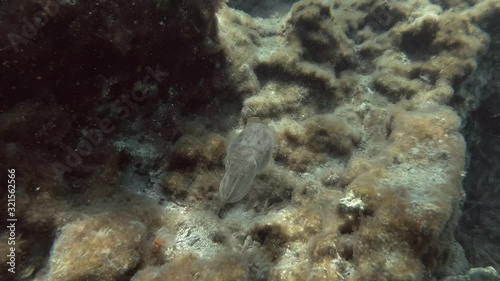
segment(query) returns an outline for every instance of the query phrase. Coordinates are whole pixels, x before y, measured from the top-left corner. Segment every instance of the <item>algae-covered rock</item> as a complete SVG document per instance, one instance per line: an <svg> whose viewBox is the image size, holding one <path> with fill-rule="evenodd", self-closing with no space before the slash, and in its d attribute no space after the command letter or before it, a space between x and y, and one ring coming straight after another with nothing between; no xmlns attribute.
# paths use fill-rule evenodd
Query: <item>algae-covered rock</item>
<svg viewBox="0 0 500 281"><path fill-rule="evenodd" d="M497 245L498 173L498 83L493 82L500 70L499 1L410 0L406 1L361 0L199 1L136 1L108 0L96 1L23 0L0 2L0 78L0 169L16 169L16 203L19 280L229 280L266 280L413 281L458 280L497 276L486 266L500 264ZM245 130L247 122L259 118L267 130ZM248 144L266 144L261 156L247 151ZM455 235L461 214L466 224ZM221 199L217 190L221 184L226 195ZM0 200L5 205L12 199L2 194ZM0 181L7 183L6 173L0 173ZM231 175L241 175L235 185Z"/></svg>
<svg viewBox="0 0 500 281"><path fill-rule="evenodd" d="M51 254L49 280L115 280L123 276L140 262L140 255L138 248L146 233L146 226L139 221L130 219L126 216L109 213L105 213L74 222L64 226L55 241Z"/></svg>

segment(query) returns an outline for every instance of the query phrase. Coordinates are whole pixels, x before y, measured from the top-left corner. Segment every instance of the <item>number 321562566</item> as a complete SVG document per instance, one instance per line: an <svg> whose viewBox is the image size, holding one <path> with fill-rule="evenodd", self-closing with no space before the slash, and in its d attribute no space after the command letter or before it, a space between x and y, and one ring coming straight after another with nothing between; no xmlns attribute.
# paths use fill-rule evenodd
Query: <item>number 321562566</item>
<svg viewBox="0 0 500 281"><path fill-rule="evenodd" d="M15 184L15 169L8 169L8 212L10 213L14 213L15 211L15 193L16 189Z"/></svg>

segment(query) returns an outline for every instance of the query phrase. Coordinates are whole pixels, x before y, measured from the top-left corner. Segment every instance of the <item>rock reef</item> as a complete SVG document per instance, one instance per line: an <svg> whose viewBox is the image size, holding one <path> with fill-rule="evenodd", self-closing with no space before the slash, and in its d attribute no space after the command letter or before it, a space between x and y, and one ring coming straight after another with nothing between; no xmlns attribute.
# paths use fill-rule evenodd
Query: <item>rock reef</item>
<svg viewBox="0 0 500 281"><path fill-rule="evenodd" d="M0 170L16 169L17 264L15 277L7 271L7 256L2 254L0 279L50 281L111 280L310 281L314 280L351 281L468 280L474 276L498 277L500 254L491 253L489 263L472 257L468 235L456 233L462 213L469 223L475 217L468 209L463 179L476 160L469 153L477 153L466 134L480 117L476 112L487 104L499 104L500 86L493 82L500 69L499 48L500 2L496 0L452 1L317 0L285 1L104 0L91 2L54 0L0 2L0 155ZM275 134L273 160L267 170L256 176L248 196L230 205L220 200L218 188L224 174L224 159L231 136L254 116L266 121ZM500 116L499 107L489 106L489 121ZM493 214L486 225L500 227ZM499 210L498 200L491 200L492 210ZM7 206L7 194L1 194L1 205ZM7 174L2 172L0 180L7 183ZM0 219L7 221L7 213L2 212ZM490 197L500 197L495 188ZM0 250L8 251L3 241ZM494 137L487 141L494 147Z"/></svg>

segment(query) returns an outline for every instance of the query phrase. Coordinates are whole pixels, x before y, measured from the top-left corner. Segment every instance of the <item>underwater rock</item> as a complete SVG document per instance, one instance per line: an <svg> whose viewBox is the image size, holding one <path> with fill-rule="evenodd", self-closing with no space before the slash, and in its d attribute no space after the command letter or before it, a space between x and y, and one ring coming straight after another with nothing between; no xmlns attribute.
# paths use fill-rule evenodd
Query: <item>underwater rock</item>
<svg viewBox="0 0 500 281"><path fill-rule="evenodd" d="M110 213L105 213L73 222L64 226L55 241L51 255L50 264L49 280L116 280L135 267L140 261L140 255L138 248L146 233L146 226L137 220L130 220L126 217Z"/></svg>
<svg viewBox="0 0 500 281"><path fill-rule="evenodd" d="M242 280L275 281L336 280L427 281L461 277L469 268L456 246L455 233L465 198L462 181L469 163L463 129L472 110L476 110L487 96L494 96L497 87L487 88L497 74L484 65L496 63L488 56L500 13L499 0L441 1L322 0L278 1L276 13L260 18L232 8L243 7L252 13L272 2L202 1L139 1L105 0L96 2L37 0L0 3L0 31L11 36L0 37L0 98L0 168L19 170L17 201L22 233L44 234L53 244L51 253L44 253L44 261L30 262L36 253L23 250L24 277L36 280ZM246 122L256 117L269 120L265 127L275 132L273 145L267 133L257 138L265 143L256 157L239 146L224 150L229 142L222 137L234 130L244 130ZM217 190L224 177L226 152L229 160L255 165L240 194L230 187L221 201ZM25 235L22 245L37 244L36 235ZM275 161L263 173L256 174L271 158ZM127 197L132 193L134 198L150 198L142 203ZM91 131L99 140L89 141ZM0 202L7 203L6 195L0 195ZM279 9L292 6L286 14ZM45 10L47 22L40 15Z"/></svg>

